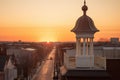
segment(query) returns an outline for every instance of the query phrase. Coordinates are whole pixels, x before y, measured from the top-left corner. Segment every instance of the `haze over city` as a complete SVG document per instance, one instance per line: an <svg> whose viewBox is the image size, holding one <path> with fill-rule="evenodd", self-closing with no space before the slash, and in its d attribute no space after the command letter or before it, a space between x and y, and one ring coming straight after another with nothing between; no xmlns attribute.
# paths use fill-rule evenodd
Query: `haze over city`
<svg viewBox="0 0 120 80"><path fill-rule="evenodd" d="M61 42L68 41L75 41L75 37L73 32L72 34L70 31L75 25L75 23L78 18L79 17L83 15L83 12L81 11L81 7L83 4L83 0L0 0L0 33L1 31L0 37L0 41L15 41L19 40L28 41L63 41ZM96 26L100 31L101 32L96 33L95 36L95 41L102 40L107 40L111 37L119 37L120 33L120 22L119 24L120 18L120 4L119 6L120 1L118 0L87 0L87 6L89 6L87 13L94 21Z"/></svg>

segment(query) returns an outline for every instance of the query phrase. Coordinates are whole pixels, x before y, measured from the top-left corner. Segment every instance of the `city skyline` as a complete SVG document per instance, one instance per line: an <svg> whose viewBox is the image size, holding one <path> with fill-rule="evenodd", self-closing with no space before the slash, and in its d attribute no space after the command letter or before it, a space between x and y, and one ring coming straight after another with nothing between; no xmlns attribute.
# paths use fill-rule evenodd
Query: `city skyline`
<svg viewBox="0 0 120 80"><path fill-rule="evenodd" d="M70 32L70 31L75 25L76 20L81 16L83 15L81 8L83 5L83 0L16 0L0 0L0 10L1 8L0 15L0 19L1 17L0 24L0 33L1 31L0 37L0 41L15 41L19 40L26 41L63 41L61 42L68 41L75 41L75 37L73 33ZM120 33L120 22L119 24L120 16L120 8L119 10L120 4L119 6L120 1L118 0L98 0L100 1L94 0L86 0L87 2L88 9L87 14L89 16L92 18L95 24L95 26L101 31L98 33L96 33L95 37L95 41L102 40L107 40L111 37L119 37Z"/></svg>

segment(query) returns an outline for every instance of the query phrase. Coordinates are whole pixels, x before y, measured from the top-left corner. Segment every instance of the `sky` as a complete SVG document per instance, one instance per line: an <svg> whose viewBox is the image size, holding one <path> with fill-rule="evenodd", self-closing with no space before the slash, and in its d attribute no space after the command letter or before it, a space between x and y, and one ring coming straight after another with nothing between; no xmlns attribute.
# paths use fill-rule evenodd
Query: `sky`
<svg viewBox="0 0 120 80"><path fill-rule="evenodd" d="M25 41L37 41L35 42L42 41L62 41L60 42L69 41L75 41L75 34L71 32L71 30L75 25L76 21L79 17L83 15L81 8L83 5L84 0L0 0L0 41L16 41L20 40ZM96 41L103 40L107 40L111 38L112 37L119 37L120 39L120 0L86 0L88 8L87 15L91 17L92 18L94 22L96 27L101 31L97 33L96 32L94 40Z"/></svg>

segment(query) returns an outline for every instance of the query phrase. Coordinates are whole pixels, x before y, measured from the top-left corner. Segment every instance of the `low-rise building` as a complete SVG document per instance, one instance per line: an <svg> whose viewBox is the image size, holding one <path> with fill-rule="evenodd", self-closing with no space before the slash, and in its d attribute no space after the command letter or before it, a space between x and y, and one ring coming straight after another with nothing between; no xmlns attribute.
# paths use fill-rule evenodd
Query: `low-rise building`
<svg viewBox="0 0 120 80"><path fill-rule="evenodd" d="M17 79L17 68L15 64L16 64L14 57L15 58L14 56L10 56L8 61L6 63L4 70L5 76L4 74L5 80L12 80Z"/></svg>

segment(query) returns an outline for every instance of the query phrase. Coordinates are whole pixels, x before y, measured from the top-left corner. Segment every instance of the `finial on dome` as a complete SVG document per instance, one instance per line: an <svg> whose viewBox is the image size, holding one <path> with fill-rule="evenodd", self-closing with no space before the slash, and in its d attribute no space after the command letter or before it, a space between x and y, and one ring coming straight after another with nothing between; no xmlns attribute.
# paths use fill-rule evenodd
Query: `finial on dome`
<svg viewBox="0 0 120 80"><path fill-rule="evenodd" d="M84 15L86 15L86 10L87 12L88 8L86 5L86 0L84 0L84 4L82 8Z"/></svg>
<svg viewBox="0 0 120 80"><path fill-rule="evenodd" d="M86 0L84 0L84 5L86 5Z"/></svg>

